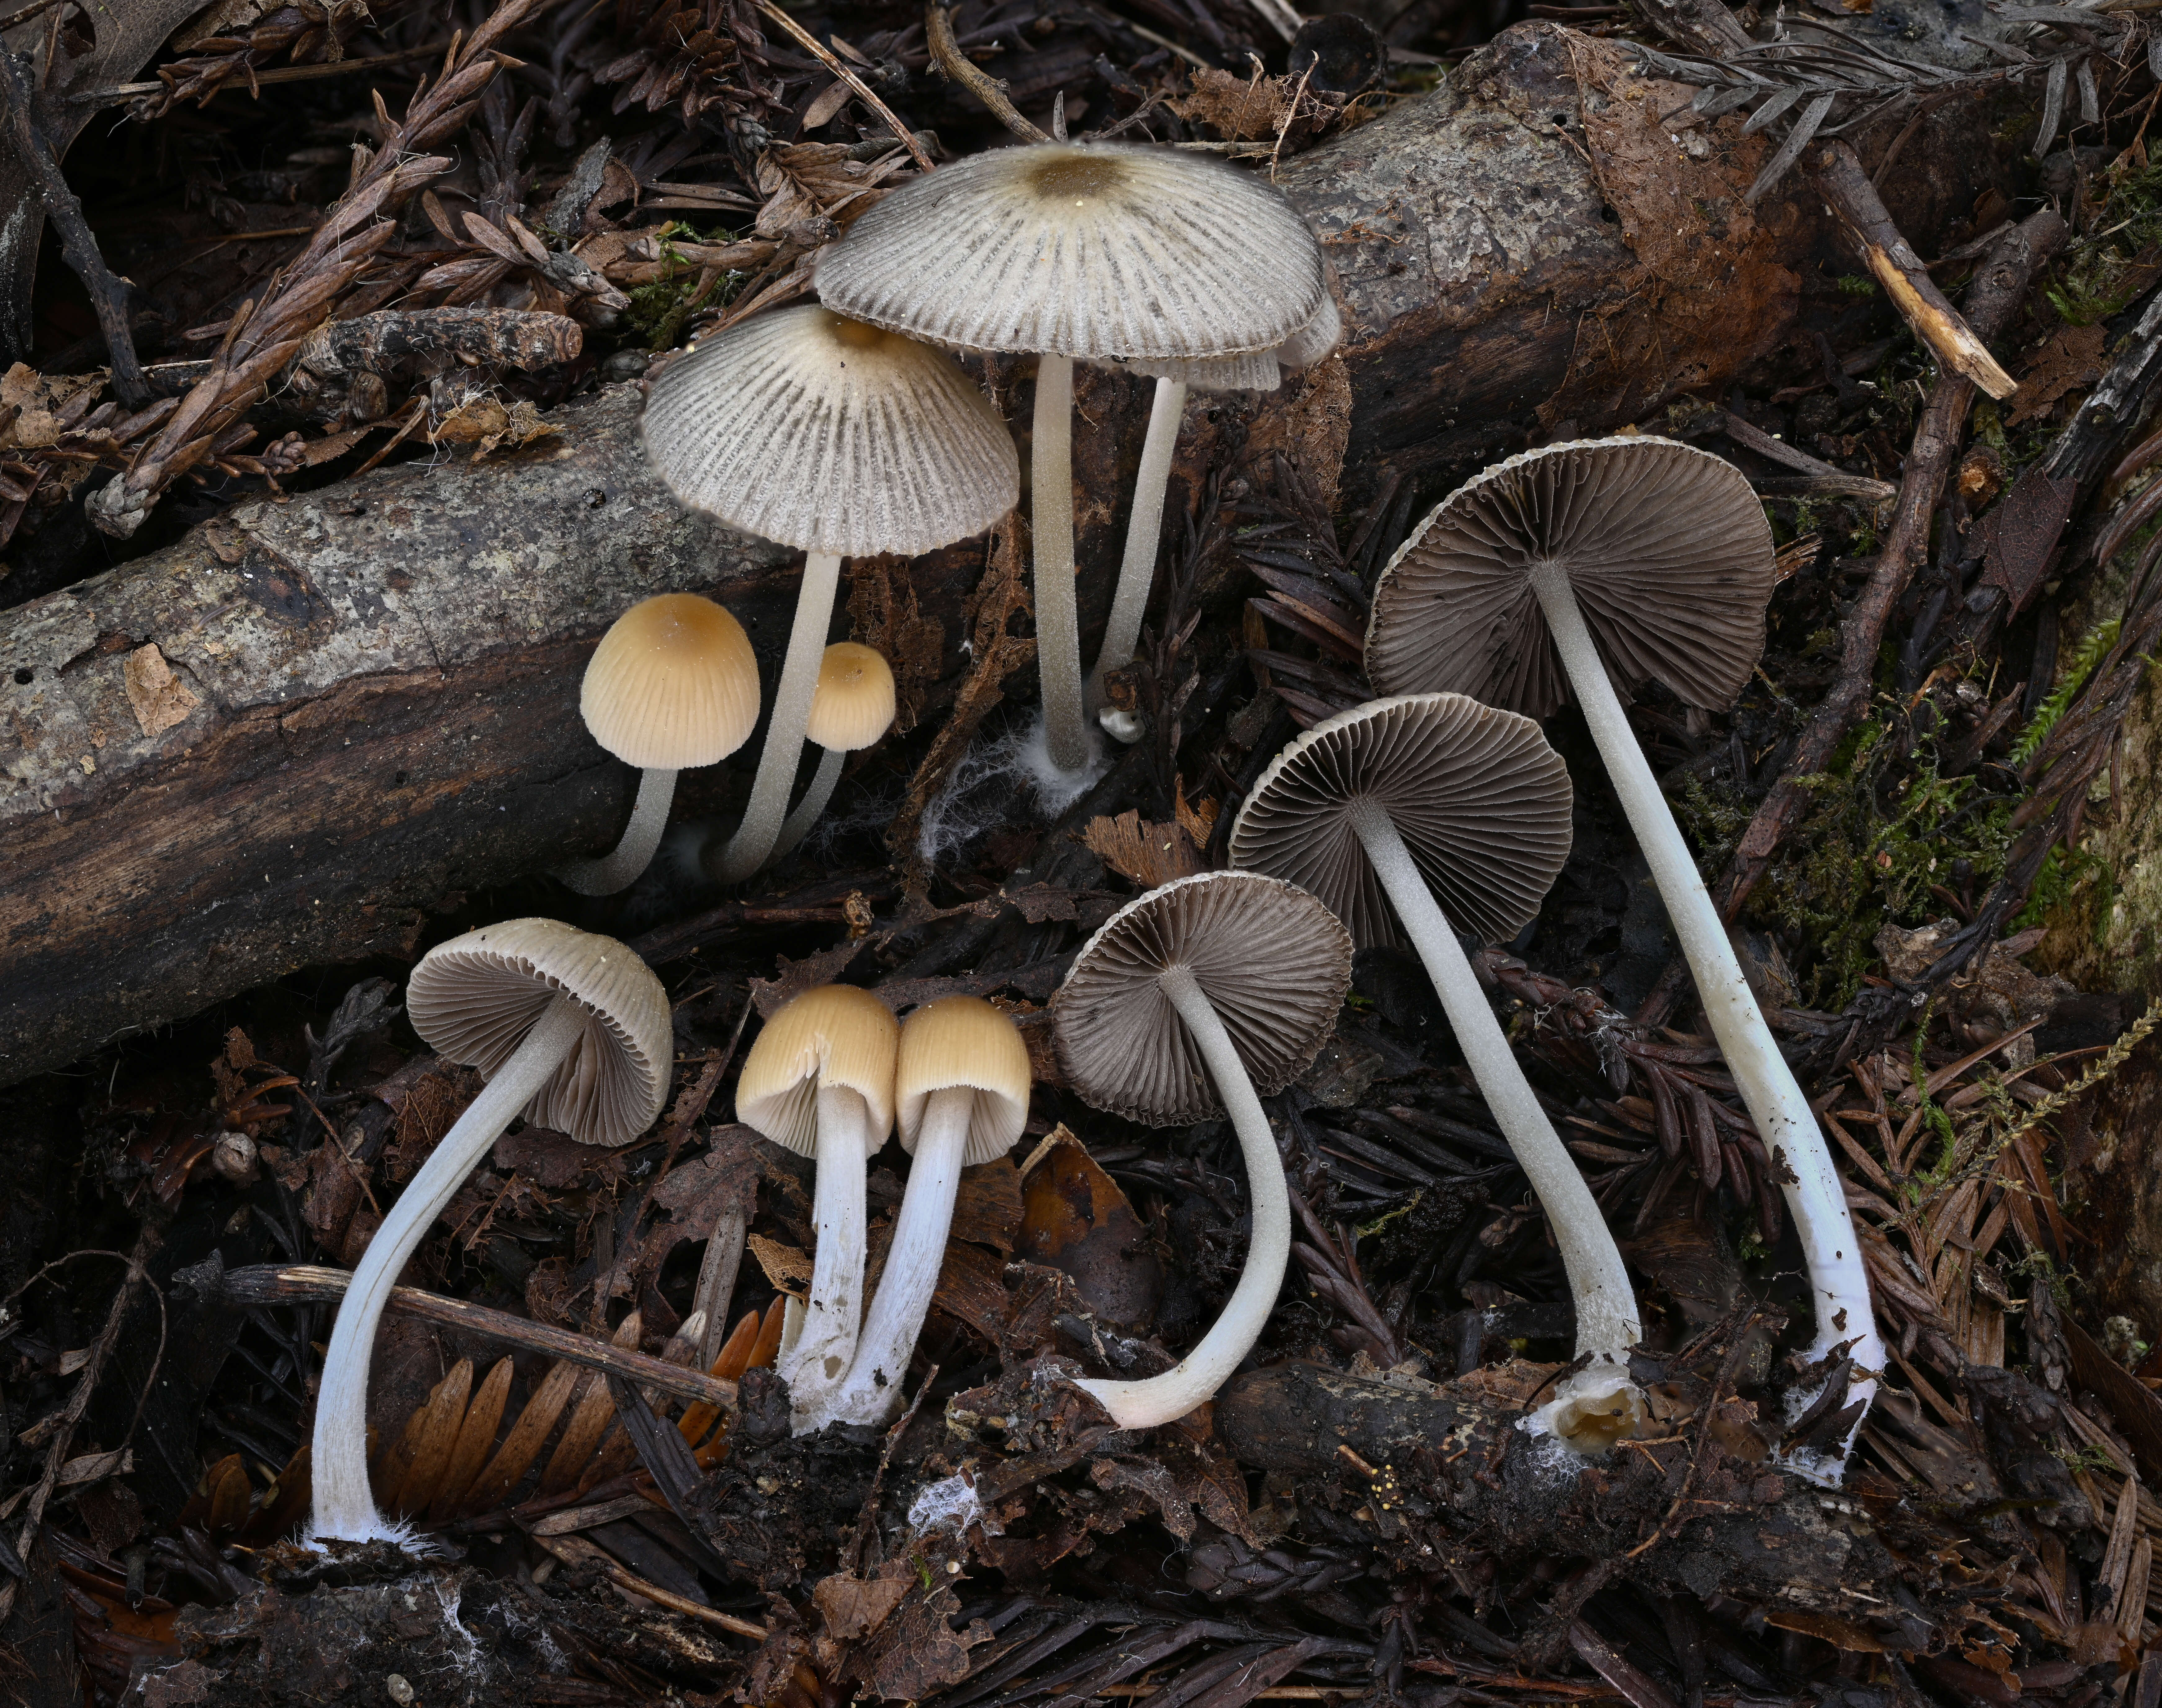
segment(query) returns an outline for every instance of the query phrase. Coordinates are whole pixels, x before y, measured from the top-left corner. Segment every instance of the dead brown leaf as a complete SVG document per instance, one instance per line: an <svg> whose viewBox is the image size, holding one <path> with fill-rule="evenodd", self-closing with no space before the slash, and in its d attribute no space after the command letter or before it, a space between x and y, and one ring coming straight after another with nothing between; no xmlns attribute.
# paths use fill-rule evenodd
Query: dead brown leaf
<svg viewBox="0 0 2162 1708"><path fill-rule="evenodd" d="M1023 1211L1016 1255L1068 1275L1089 1308L1105 1322L1141 1330L1152 1322L1162 1298L1162 1272L1146 1228L1115 1181L1096 1163L1079 1141L1062 1126L1043 1141L1021 1170Z"/></svg>
<svg viewBox="0 0 2162 1708"><path fill-rule="evenodd" d="M1114 870L1145 890L1201 871L1204 864L1198 849L1182 823L1162 823L1142 821L1137 809L1131 809L1115 817L1098 817L1089 823L1083 835L1085 845Z"/></svg>
<svg viewBox="0 0 2162 1708"><path fill-rule="evenodd" d="M828 1636L843 1642L854 1642L876 1630L896 1608L915 1578L904 1560L896 1562L902 1570L898 1575L864 1578L848 1574L837 1574L822 1580L813 1589L812 1601L824 1619Z"/></svg>
<svg viewBox="0 0 2162 1708"><path fill-rule="evenodd" d="M2099 377L2107 344L2107 329L2097 324L2082 326L2062 326L2029 354L2019 376L2019 388L2008 402L2004 424L2008 426L2046 413L2069 391L2092 385Z"/></svg>
<svg viewBox="0 0 2162 1708"><path fill-rule="evenodd" d="M145 736L153 737L185 721L201 700L176 677L159 647L153 641L130 653L123 664L123 683L127 697Z"/></svg>

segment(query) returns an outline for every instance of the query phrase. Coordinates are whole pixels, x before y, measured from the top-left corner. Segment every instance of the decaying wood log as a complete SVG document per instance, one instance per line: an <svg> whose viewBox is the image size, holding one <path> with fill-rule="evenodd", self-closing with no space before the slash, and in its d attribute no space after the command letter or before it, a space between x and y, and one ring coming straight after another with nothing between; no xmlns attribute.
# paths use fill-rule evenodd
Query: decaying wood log
<svg viewBox="0 0 2162 1708"><path fill-rule="evenodd" d="M593 638L637 597L690 588L724 598L768 650L785 635L795 564L785 553L683 515L646 472L636 438L637 392L624 386L557 411L553 439L482 464L402 465L289 500L251 499L160 552L0 615L0 690L13 742L0 765L0 1084L69 1060L116 1032L168 1021L307 964L407 953L430 905L608 844L628 809L632 774L600 755L577 718L575 681ZM1850 337L1872 311L1828 282L1851 265L1815 196L1742 202L1766 148L1734 118L1679 130L1690 91L1637 76L1627 47L1540 23L1507 30L1437 90L1284 166L1281 180L1332 257L1349 333L1344 355L1261 400L1193 400L1188 453L1219 443L1210 426L1243 412L1250 452L1291 450L1343 508L1394 512L1537 433L1597 432L1687 390L1720 387L1794 337ZM1077 515L1084 640L1103 621L1150 383L1089 369L1082 384ZM1994 146L1945 114L1946 146L1910 148L1893 198L1900 227L1926 251L1993 175ZM907 571L923 612L946 629L935 681L961 671L959 602L983 571L976 542L937 554ZM1003 371L1008 417L1026 423L1026 376Z"/></svg>

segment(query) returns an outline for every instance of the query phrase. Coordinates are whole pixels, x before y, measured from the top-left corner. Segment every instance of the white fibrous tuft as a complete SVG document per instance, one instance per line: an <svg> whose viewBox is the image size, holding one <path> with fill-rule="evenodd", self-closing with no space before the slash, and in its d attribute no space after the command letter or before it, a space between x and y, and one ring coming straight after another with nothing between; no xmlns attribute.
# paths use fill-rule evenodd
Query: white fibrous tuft
<svg viewBox="0 0 2162 1708"><path fill-rule="evenodd" d="M947 1530L960 1533L973 1525L983 1524L990 1533L999 1534L972 1483L964 1474L958 1474L921 1489L908 1511L907 1518L911 1529L920 1533Z"/></svg>

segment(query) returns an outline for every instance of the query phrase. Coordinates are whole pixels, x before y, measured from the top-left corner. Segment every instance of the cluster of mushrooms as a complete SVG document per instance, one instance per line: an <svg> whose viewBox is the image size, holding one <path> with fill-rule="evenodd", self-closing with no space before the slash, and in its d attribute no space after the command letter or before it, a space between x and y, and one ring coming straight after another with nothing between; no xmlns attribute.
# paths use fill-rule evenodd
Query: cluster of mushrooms
<svg viewBox="0 0 2162 1708"><path fill-rule="evenodd" d="M1159 1126L1229 1116L1247 1170L1252 1224L1246 1270L1209 1334L1160 1376L1078 1383L1127 1429L1172 1422L1208 1399L1251 1350L1279 1294L1290 1246L1289 1196L1261 1099L1305 1071L1334 1026L1356 947L1409 943L1428 970L1465 1058L1551 1223L1575 1301L1578 1359L1528 1427L1588 1455L1634 1431L1646 1413L1628 1361L1641 1323L1616 1241L1494 1018L1459 934L1507 941L1534 917L1570 848L1571 784L1537 723L1574 691L1675 926L1711 1025L1774 1162L1808 1264L1822 1366L1865 1402L1883 1361L1857 1244L1822 1131L1778 1051L1626 718L1622 697L1655 681L1692 706L1728 705L1757 663L1775 569L1763 512L1737 470L1687 446L1631 436L1548 446L1492 467L1442 502L1384 570L1365 655L1377 698L1309 729L1274 760L1241 805L1229 844L1233 868L1167 883L1118 911L1080 951L1053 1002L1053 1037L1064 1081L1093 1106ZM797 609L749 801L738 829L700 851L712 877L739 883L798 843L829 799L845 754L875 743L894 715L891 672L870 648L826 643L842 557L926 551L989 528L1019 500L1019 458L1007 427L951 353L1036 355L1031 504L1045 744L1053 770L1085 776L1095 759L1088 717L1125 740L1140 730L1102 700L1101 677L1131 660L1153 575L1168 470L1188 388L1268 389L1340 336L1318 244L1281 196L1252 176L1173 149L1057 142L1001 149L941 168L871 207L819 263L820 304L761 315L693 347L655 381L645 412L647 452L682 502L807 554ZM813 1273L785 1313L781 1361L796 1431L890 1420L937 1283L962 1168L1003 1155L1027 1123L1031 1058L1010 1018L973 996L936 1000L900 1021L873 992L831 985L801 995L767 1021L747 1056L735 1098L739 1119L815 1160ZM488 1084L400 1196L356 1269L331 1336L313 1436L314 1536L360 1540L404 1533L377 1512L368 1482L363 1415L369 1351L394 1277L468 1173L519 1115L596 1145L627 1143L659 1116L673 1063L668 1000L657 977L623 943L545 918L473 931L430 950L410 975L407 1011L423 1039ZM757 666L740 624L712 600L670 593L632 607L604 636L583 679L581 710L597 739L643 774L631 822L611 854L558 869L568 886L593 896L630 884L660 844L679 769L718 763L749 739L761 708ZM1109 630L1095 668L1082 676L1073 598L1071 364L1075 358L1128 366L1158 381ZM914 1160L875 1298L865 1304L867 1165L893 1132ZM824 752L794 812L787 805L807 738ZM1844 1449L1794 1466L1836 1481Z"/></svg>

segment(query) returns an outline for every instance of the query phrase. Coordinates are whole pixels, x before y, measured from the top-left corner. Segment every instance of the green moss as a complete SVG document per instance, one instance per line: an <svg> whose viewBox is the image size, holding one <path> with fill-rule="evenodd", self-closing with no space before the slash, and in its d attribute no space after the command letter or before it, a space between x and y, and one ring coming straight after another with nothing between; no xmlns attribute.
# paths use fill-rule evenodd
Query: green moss
<svg viewBox="0 0 2162 1708"><path fill-rule="evenodd" d="M2096 324L2125 308L2147 282L2141 260L2162 238L2162 161L2141 167L2129 165L2112 170L2102 208L2081 222L2085 233L2067 247L2044 293L2063 321L2076 326Z"/></svg>
<svg viewBox="0 0 2162 1708"><path fill-rule="evenodd" d="M631 289L627 319L649 350L671 349L678 341L692 312L702 306L722 306L732 300L748 276L739 272L723 273L705 292L699 290L703 268L682 258L668 239L677 236L688 242L724 243L734 240L734 234L723 228L702 235L684 222L669 222L656 233L661 259L669 269L658 279Z"/></svg>
<svg viewBox="0 0 2162 1708"><path fill-rule="evenodd" d="M2092 627L2076 646L2071 659L2060 668L2056 686L2014 741L2008 762L2015 767L2025 765L2040 749L2052 729L2071 704L2089 676L2115 644L2121 629L2121 619L2112 617Z"/></svg>
<svg viewBox="0 0 2162 1708"><path fill-rule="evenodd" d="M1837 276L1835 282L1839 290L1846 295L1859 297L1872 297L1879 294L1879 287L1872 279L1864 275L1849 274Z"/></svg>

